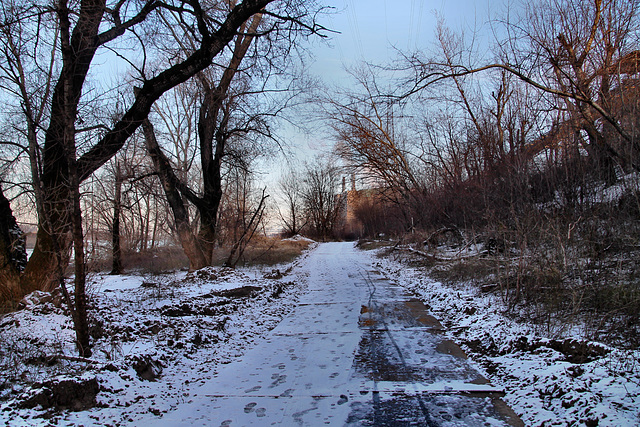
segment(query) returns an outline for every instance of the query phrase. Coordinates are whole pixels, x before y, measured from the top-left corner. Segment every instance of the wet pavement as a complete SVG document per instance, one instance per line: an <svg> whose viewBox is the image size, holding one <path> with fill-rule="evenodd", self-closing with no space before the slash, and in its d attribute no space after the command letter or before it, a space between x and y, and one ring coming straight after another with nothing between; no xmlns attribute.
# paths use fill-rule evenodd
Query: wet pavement
<svg viewBox="0 0 640 427"><path fill-rule="evenodd" d="M267 425L428 426L490 426L523 425L500 398L501 392L492 386L469 364L460 348L443 336L441 323L429 314L422 303L386 279L372 268L368 257L354 248L353 243L327 243L319 246L295 273L306 277L309 287L294 310L267 336L238 360L221 367L218 375L209 383L193 391L190 402L167 414L157 422L162 425L197 425L220 426Z"/></svg>

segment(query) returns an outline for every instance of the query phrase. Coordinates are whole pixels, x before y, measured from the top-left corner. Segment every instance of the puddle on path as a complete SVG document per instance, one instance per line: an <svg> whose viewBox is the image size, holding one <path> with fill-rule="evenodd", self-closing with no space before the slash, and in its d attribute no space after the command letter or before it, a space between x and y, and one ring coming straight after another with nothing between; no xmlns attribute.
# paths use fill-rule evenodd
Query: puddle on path
<svg viewBox="0 0 640 427"><path fill-rule="evenodd" d="M369 276L370 298L361 306L358 324L362 332L352 370L354 378L360 376L372 382L371 390L366 391L370 397L366 400L357 400L351 403L351 412L347 420L346 425L399 426L421 425L432 426L458 426L523 425L514 412L500 399L502 392L493 391L487 380L468 364L464 351L456 344L442 335L444 329L440 322L430 314L422 302L399 292L398 288L381 278ZM485 386L489 392L483 390Z"/></svg>

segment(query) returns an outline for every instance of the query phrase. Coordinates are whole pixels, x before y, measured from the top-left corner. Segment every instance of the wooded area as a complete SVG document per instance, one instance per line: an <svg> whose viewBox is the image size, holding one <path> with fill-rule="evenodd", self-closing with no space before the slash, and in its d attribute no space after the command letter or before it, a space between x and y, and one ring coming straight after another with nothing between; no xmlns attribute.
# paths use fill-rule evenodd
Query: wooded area
<svg viewBox="0 0 640 427"><path fill-rule="evenodd" d="M288 53L296 39L306 37L320 30L313 21L320 8L311 2L275 2L264 0L209 2L205 1L147 2L91 0L71 3L63 0L56 2L2 1L2 87L9 101L6 113L2 194L24 199L26 212L37 212L37 241L25 267L13 253L17 236L11 211L3 203L2 277L2 300L16 300L33 290L62 290L76 325L80 356L91 355L87 327L85 284L86 270L85 248L86 214L90 212L92 233L106 229L95 225L101 222L112 232L113 273L121 271L122 236L130 249L146 250L175 231L194 269L210 264L223 191L232 195L227 201L235 216L235 236L244 235L257 226L253 219L264 203L253 204L250 191L250 165L253 155L271 138L268 117L275 116L287 100L263 95L280 89L271 86L268 79L287 78ZM123 59L130 69L110 87L97 55ZM151 121L157 114L165 124L166 146L161 149ZM69 296L65 283L73 246L75 291ZM197 133L200 145L196 150L186 132ZM198 218L189 214L188 200L198 210ZM160 185L169 200L159 202ZM165 95L160 105L171 108L160 111L154 104ZM251 143L240 142L248 134L254 135ZM236 177L223 184L223 173ZM200 223L198 237L191 224ZM199 169L203 179L193 181ZM113 216L104 206L113 205ZM294 92L290 83L287 96ZM190 182L201 183L190 189ZM193 110L199 108L197 120Z"/></svg>

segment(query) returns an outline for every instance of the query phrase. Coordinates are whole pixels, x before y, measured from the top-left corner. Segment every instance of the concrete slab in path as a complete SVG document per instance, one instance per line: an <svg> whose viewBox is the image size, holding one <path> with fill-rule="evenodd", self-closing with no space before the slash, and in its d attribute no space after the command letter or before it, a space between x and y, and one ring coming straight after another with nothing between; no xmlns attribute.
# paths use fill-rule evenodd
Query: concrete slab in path
<svg viewBox="0 0 640 427"><path fill-rule="evenodd" d="M405 294L403 289L387 281L371 267L368 256L355 249L353 243L327 243L319 246L295 273L309 281L308 291L300 298L298 306L267 336L241 358L221 368L219 374L209 383L192 391L190 402L165 415L155 425L204 425L211 426L280 425L397 426L408 425L447 426L497 426L522 425L519 419L500 399L500 390L495 389L470 366L461 350L443 336L441 324L429 314L421 302Z"/></svg>

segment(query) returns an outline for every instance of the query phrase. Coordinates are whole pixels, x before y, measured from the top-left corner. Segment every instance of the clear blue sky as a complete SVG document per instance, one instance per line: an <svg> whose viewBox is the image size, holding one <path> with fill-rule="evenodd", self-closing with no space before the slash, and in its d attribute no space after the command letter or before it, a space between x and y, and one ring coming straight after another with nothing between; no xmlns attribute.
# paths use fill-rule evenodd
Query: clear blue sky
<svg viewBox="0 0 640 427"><path fill-rule="evenodd" d="M322 3L335 8L336 13L328 17L324 22L328 28L340 32L331 36L328 46L315 43L312 48L317 60L311 68L312 72L331 83L344 83L345 74L343 66L352 66L362 61L381 64L391 61L397 54L394 48L406 51L429 48L432 44L437 20L436 13L443 17L448 25L454 29L481 27L487 20L489 7L493 8L503 1L478 0L327 0Z"/></svg>

